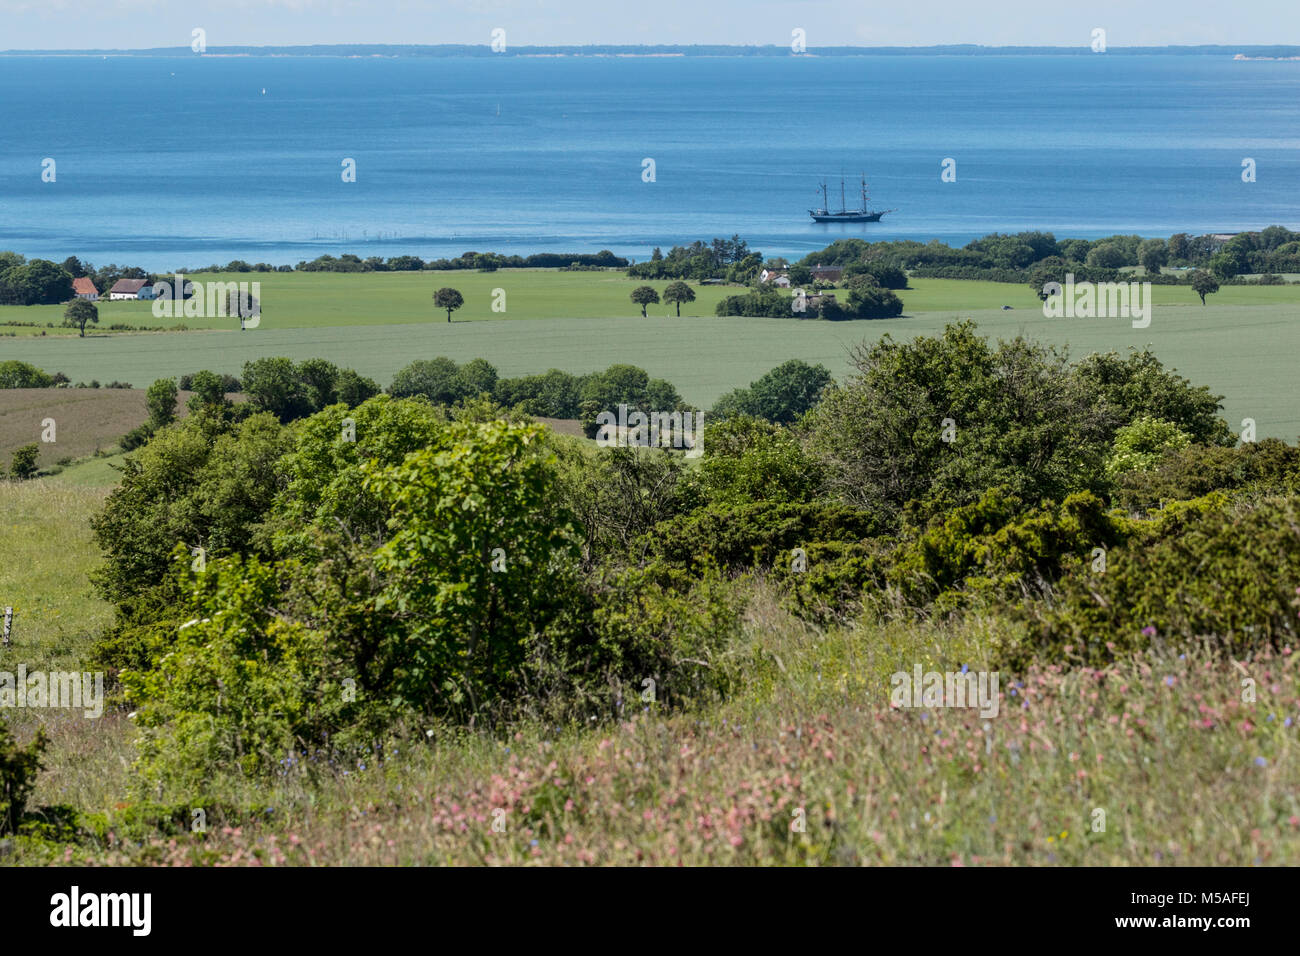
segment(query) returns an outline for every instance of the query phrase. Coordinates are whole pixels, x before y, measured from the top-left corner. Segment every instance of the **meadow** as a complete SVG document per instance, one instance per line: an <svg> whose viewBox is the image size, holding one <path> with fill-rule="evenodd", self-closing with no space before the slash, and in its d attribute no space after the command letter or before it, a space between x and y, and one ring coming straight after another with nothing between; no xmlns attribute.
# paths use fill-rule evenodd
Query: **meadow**
<svg viewBox="0 0 1300 956"><path fill-rule="evenodd" d="M129 796L135 727L120 710L93 720L56 710L39 715L53 742L32 803L72 807L84 833L71 843L24 841L13 863L298 865L595 864L1265 865L1285 863L1300 853L1300 668L1290 647L1257 660L1261 699L1248 709L1239 701L1240 675L1232 663L1210 655L1152 656L1102 669L1039 667L1003 676L1003 712L990 723L960 709L898 710L888 707L888 674L919 662L937 670L984 667L1001 625L977 615L956 626L923 623L815 628L790 616L760 590L744 623L746 683L724 704L671 714L639 703L620 722L562 729L526 721L504 736L448 732L411 735L402 746L354 765L298 767L266 782L229 774L213 781L206 806L207 834L190 834L190 807L162 819ZM24 660L30 668L78 667L111 613L84 578L99 561L86 524L113 480L100 461L72 467L59 476L0 487L0 593L17 605L15 643L0 660ZM20 738L34 732L33 710L5 714ZM505 810L505 832L492 830L495 810Z"/></svg>
<svg viewBox="0 0 1300 956"><path fill-rule="evenodd" d="M1294 439L1300 432L1291 356L1300 351L1300 286L1225 286L1203 307L1189 288L1153 286L1155 309L1149 328L1135 329L1124 319L1046 319L1028 286L967 280L915 279L901 294L907 310L899 319L835 322L713 316L714 303L737 289L704 285L678 319L668 306L652 306L645 320L627 296L638 283L617 273L504 270L494 273L291 273L195 275L194 279L261 280L265 308L260 328L240 332L231 320L183 319L195 332L53 334L0 337L0 359L17 358L80 380L124 380L141 389L159 377L176 376L203 368L238 375L245 361L262 357L325 358L387 384L398 370L417 358L487 359L506 377L558 368L580 374L626 361L674 383L687 401L704 407L792 357L826 365L837 378L846 374L851 347L889 334L899 340L935 333L957 318L972 318L985 335L1006 339L1021 334L1071 349L1072 356L1150 345L1162 360L1225 396L1224 415L1236 430L1247 416L1256 420L1258 435ZM147 302L103 304L101 323L171 324L173 320L154 320ZM431 303L432 290L444 284L460 288L467 300L450 325ZM0 308L0 322L18 313L36 322L46 309L57 325L59 307ZM507 313L491 312L492 288L507 289ZM0 326L0 331L30 332L39 330Z"/></svg>

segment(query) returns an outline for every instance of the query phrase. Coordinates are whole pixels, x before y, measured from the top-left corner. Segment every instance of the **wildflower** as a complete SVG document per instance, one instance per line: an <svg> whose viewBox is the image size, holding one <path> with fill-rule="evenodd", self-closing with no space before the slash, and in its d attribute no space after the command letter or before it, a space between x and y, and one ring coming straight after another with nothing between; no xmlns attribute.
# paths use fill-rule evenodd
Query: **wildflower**
<svg viewBox="0 0 1300 956"><path fill-rule="evenodd" d="M1267 759L1261 756L1257 756L1254 761L1255 765L1261 767L1266 767L1268 763Z"/></svg>
<svg viewBox="0 0 1300 956"><path fill-rule="evenodd" d="M1149 625L1141 629L1141 634L1146 637L1154 637L1157 632L1154 626Z"/></svg>

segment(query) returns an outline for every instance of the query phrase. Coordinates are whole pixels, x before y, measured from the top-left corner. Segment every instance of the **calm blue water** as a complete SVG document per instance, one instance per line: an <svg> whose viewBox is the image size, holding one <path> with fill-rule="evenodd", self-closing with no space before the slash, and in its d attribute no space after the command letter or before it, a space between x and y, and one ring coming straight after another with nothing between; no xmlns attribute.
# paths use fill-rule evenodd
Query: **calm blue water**
<svg viewBox="0 0 1300 956"><path fill-rule="evenodd" d="M608 249L642 259L653 246L738 232L767 254L803 254L843 235L962 242L989 232L1041 228L1066 236L1235 231L1277 223L1300 228L1300 62L1237 62L1221 57L930 57L743 59L0 58L0 246L35 256L124 262L160 271L239 258L280 264L326 253L452 255L471 249L519 253ZM855 177L865 167L876 204L899 209L878 225L815 225L807 217L820 178ZM1258 161L1258 182L1241 182L1242 157ZM957 183L939 181L944 157L957 159ZM357 160L358 182L341 182L342 158ZM41 160L57 161L57 183L41 183ZM656 160L657 183L641 182L644 157Z"/></svg>

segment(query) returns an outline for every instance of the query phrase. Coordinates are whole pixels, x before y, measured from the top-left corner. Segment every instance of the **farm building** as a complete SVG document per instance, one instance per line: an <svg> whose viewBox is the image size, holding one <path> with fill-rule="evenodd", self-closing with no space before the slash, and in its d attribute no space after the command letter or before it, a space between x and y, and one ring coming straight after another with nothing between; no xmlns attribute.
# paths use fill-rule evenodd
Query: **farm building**
<svg viewBox="0 0 1300 956"><path fill-rule="evenodd" d="M122 300L144 298L153 298L152 287L147 284L146 280L140 279L119 279L109 291L109 300ZM141 295L142 290L149 288L149 295Z"/></svg>
<svg viewBox="0 0 1300 956"><path fill-rule="evenodd" d="M810 268L814 280L819 280L827 282L839 282L843 275L843 267L838 265L826 266L819 264Z"/></svg>
<svg viewBox="0 0 1300 956"><path fill-rule="evenodd" d="M790 281L787 272L781 269L765 269L760 274L759 278L762 283L768 283L778 287L790 287Z"/></svg>
<svg viewBox="0 0 1300 956"><path fill-rule="evenodd" d="M86 277L81 277L73 279L73 286L75 297L92 301L97 301L99 297L99 293L92 280Z"/></svg>

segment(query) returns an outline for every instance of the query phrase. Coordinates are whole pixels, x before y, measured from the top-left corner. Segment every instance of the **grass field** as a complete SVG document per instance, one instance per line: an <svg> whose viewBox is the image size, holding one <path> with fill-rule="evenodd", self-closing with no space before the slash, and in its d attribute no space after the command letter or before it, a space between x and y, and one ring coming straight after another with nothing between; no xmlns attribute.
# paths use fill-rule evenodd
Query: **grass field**
<svg viewBox="0 0 1300 956"><path fill-rule="evenodd" d="M147 418L144 389L51 388L47 389L0 389L0 471L7 466L15 448L31 443L39 444L38 464L43 470L69 460L75 461L113 450L124 435L144 422ZM179 392L177 415L182 419L189 413L186 404L192 392ZM45 442L43 421L54 420L54 442Z"/></svg>
<svg viewBox="0 0 1300 956"><path fill-rule="evenodd" d="M1300 348L1300 286L1226 287L1202 307L1188 288L1153 287L1156 305L1150 327L1136 330L1124 319L1047 319L1028 286L964 280L913 279L914 288L903 292L906 315L892 320L839 322L714 317L713 304L736 288L702 287L679 319L661 305L643 320L627 294L638 283L617 273L505 270L495 273L295 273L243 274L263 281L264 312L260 328L239 332L230 320L184 319L187 325L212 329L186 333L101 333L0 338L0 359L17 358L80 380L122 380L143 388L155 379L205 368L238 375L245 360L268 356L321 357L354 368L386 386L396 371L418 357L486 358L506 377L556 368L581 374L626 361L673 382L689 402L705 406L791 357L826 364L837 377L847 373L849 349L864 340L932 334L956 319L973 318L983 333L995 337L1026 336L1070 347L1073 355L1151 345L1162 360L1225 396L1225 417L1236 430L1246 416L1256 420L1259 435L1293 439L1300 434L1300 411L1291 358ZM468 302L450 325L432 308L431 290L445 283L461 288ZM156 323L148 303L105 303L102 322ZM508 312L491 313L491 289L506 289ZM29 316L47 308L55 318L59 306L17 310ZM0 308L0 322L15 312Z"/></svg>

